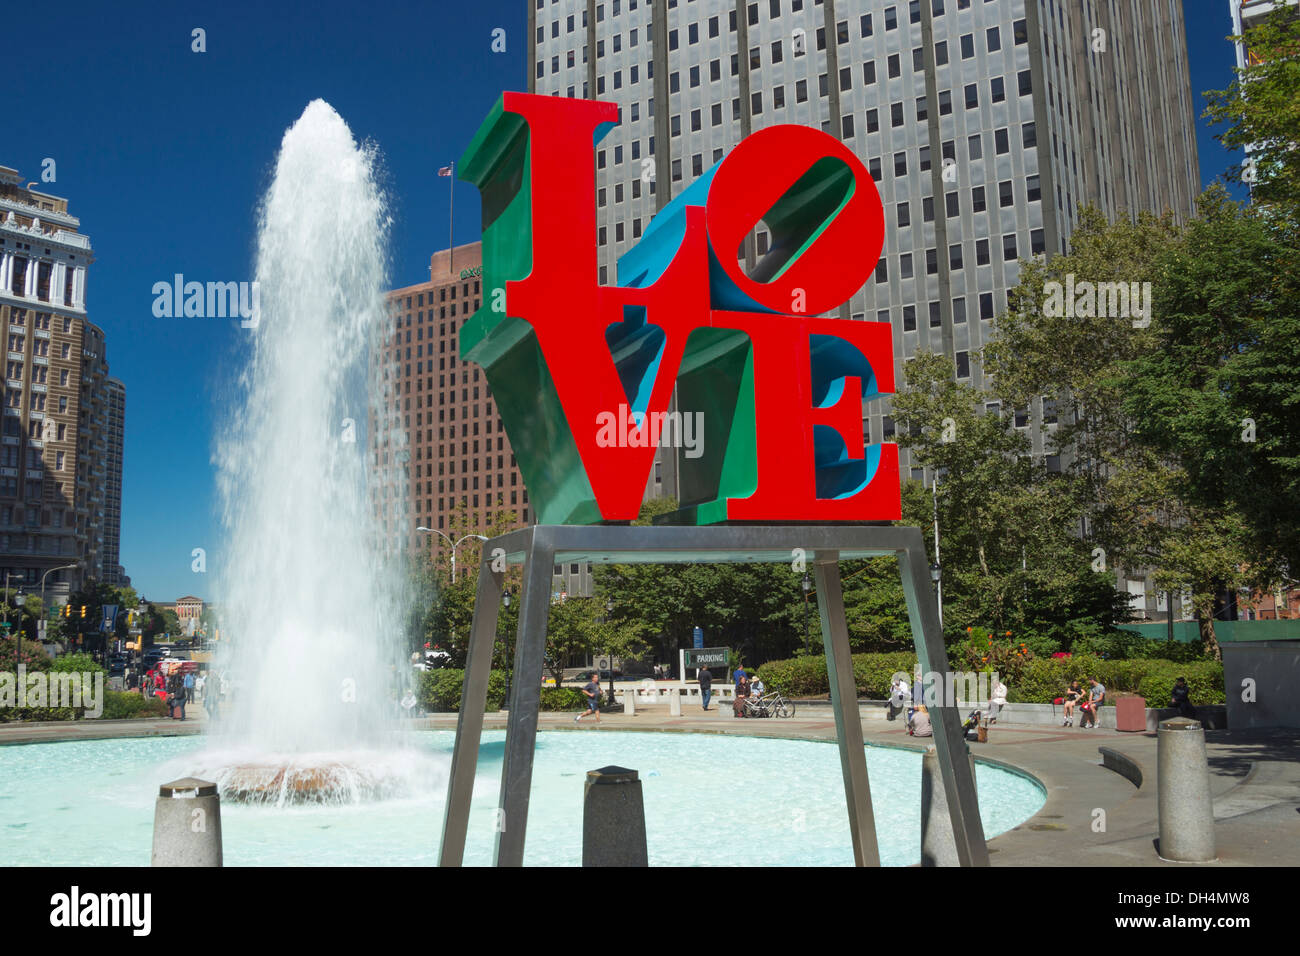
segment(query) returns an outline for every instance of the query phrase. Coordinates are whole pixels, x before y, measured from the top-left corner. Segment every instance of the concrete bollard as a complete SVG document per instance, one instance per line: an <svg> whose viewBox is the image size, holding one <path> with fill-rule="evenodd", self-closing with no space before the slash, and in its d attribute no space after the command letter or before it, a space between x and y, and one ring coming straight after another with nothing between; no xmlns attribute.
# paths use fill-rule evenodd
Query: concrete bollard
<svg viewBox="0 0 1300 956"><path fill-rule="evenodd" d="M637 771L614 766L607 767L588 772L584 792L583 839L583 866L622 867L649 866L642 787Z"/></svg>
<svg viewBox="0 0 1300 956"><path fill-rule="evenodd" d="M1199 721L1179 717L1159 723L1157 764L1158 788L1159 856L1167 860L1183 862L1204 862L1216 859L1213 809L1203 727Z"/></svg>
<svg viewBox="0 0 1300 956"><path fill-rule="evenodd" d="M630 687L623 690L623 703L625 715L635 715L636 711L636 692L635 688Z"/></svg>
<svg viewBox="0 0 1300 956"><path fill-rule="evenodd" d="M921 863L922 867L960 866L949 810L935 747L931 745L924 752L922 763L921 812ZM970 762L973 779L975 772L975 761L967 749L966 757Z"/></svg>
<svg viewBox="0 0 1300 956"><path fill-rule="evenodd" d="M667 693L669 701L669 706L670 716L679 717L682 715L682 707L681 696L676 689L670 689Z"/></svg>
<svg viewBox="0 0 1300 956"><path fill-rule="evenodd" d="M223 863L220 800L216 784L194 778L184 778L161 785L159 796L156 800L151 865L157 867L221 867Z"/></svg>

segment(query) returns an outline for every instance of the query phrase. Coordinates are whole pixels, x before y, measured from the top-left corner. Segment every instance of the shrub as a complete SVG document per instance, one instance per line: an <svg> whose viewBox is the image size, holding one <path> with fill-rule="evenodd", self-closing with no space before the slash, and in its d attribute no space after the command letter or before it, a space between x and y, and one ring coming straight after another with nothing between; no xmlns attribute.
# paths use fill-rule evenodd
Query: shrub
<svg viewBox="0 0 1300 956"><path fill-rule="evenodd" d="M824 656L810 655L797 658L767 662L757 670L766 686L789 697L807 697L829 694L829 681ZM909 652L869 653L852 655L855 682L859 696L884 699L888 694L892 676L899 672L907 673L910 682L916 663L916 654Z"/></svg>
<svg viewBox="0 0 1300 956"><path fill-rule="evenodd" d="M1194 704L1220 704L1225 702L1222 665L1209 659L1187 664L1148 658L1111 660L1078 653L1068 658L1038 658L1022 655L1018 679L999 671L1007 685L1009 702L1048 703L1063 695L1070 681L1077 678L1087 688L1086 679L1095 676L1107 689L1107 702L1112 704L1118 695L1135 693L1147 698L1149 707L1166 707L1175 677L1186 676ZM811 656L768 662L758 669L767 687L792 697L824 696L829 689L824 657ZM852 655L858 696L877 700L887 698L892 674L905 672L911 681L917 663L915 654L899 652Z"/></svg>
<svg viewBox="0 0 1300 956"><path fill-rule="evenodd" d="M570 711L578 709L585 709L587 697L578 689L570 687L547 687L541 689L540 709L544 711Z"/></svg>
<svg viewBox="0 0 1300 956"><path fill-rule="evenodd" d="M1025 669L1036 657L1026 642L1014 641L1009 632L995 634L982 627L968 628L966 640L948 648L949 663L952 670L978 672L996 672L1010 685L1019 682Z"/></svg>
<svg viewBox="0 0 1300 956"><path fill-rule="evenodd" d="M42 645L38 641L24 639L22 643L22 660L16 663L17 641L10 637L2 637L0 641L0 670L15 672L17 663L25 664L27 673L42 672L49 670L51 662Z"/></svg>
<svg viewBox="0 0 1300 956"><path fill-rule="evenodd" d="M106 691L101 719L126 719L167 717L167 709L165 701L153 696L146 698L137 692Z"/></svg>
<svg viewBox="0 0 1300 956"><path fill-rule="evenodd" d="M908 675L909 686L913 680L917 659L916 653L910 652L894 652L892 653L874 653L853 655L853 663L856 687L859 696L871 699L884 699L888 697L894 674L902 672Z"/></svg>
<svg viewBox="0 0 1300 956"><path fill-rule="evenodd" d="M1161 661L1153 663L1158 665L1145 674L1137 687L1137 693L1146 698L1148 707L1168 707L1175 680L1179 675L1187 679L1192 705L1224 704L1226 700L1222 665L1213 661L1202 661L1190 664Z"/></svg>
<svg viewBox="0 0 1300 956"><path fill-rule="evenodd" d="M422 672L419 695L426 712L459 712L464 681L464 669L441 668ZM493 670L489 676L485 712L496 711L500 709L505 697L505 671Z"/></svg>
<svg viewBox="0 0 1300 956"><path fill-rule="evenodd" d="M77 673L104 674L107 681L107 673L105 668L95 662L90 655L82 653L67 654L54 658L50 665L50 671L54 673Z"/></svg>

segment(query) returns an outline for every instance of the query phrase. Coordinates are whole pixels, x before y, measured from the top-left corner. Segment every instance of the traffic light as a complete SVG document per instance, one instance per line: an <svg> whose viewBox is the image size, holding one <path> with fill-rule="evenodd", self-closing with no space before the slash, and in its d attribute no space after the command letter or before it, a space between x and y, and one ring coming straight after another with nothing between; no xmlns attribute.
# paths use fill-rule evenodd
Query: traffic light
<svg viewBox="0 0 1300 956"><path fill-rule="evenodd" d="M86 617L87 607L85 604L80 607L80 615L83 619Z"/></svg>

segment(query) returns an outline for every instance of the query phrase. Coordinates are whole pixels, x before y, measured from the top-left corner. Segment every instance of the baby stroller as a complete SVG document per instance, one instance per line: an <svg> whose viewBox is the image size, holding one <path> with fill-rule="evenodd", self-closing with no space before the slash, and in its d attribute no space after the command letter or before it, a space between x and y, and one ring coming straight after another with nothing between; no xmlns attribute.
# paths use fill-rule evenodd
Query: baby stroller
<svg viewBox="0 0 1300 956"><path fill-rule="evenodd" d="M978 730L980 725L981 715L981 711L975 710L970 713L964 722L961 729L965 740L972 741L978 740Z"/></svg>

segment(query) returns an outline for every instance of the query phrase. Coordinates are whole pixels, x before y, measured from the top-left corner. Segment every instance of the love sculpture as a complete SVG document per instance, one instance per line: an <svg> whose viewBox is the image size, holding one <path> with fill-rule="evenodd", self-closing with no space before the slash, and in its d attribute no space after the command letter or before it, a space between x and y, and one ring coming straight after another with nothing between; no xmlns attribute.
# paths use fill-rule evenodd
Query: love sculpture
<svg viewBox="0 0 1300 956"><path fill-rule="evenodd" d="M896 445L863 446L862 401L894 390L890 325L817 317L846 301L873 273L883 242L883 209L872 179L850 150L821 131L790 125L767 128L749 137L657 214L641 239L618 263L619 285L598 285L594 145L618 118L616 104L509 93L487 119L460 166L461 174L483 193L483 276L488 288L486 303L461 331L461 356L484 367L540 524L636 520L657 450L649 431L666 417L675 385L682 414L700 413L703 455L679 457L684 511L675 522L898 520L900 501ZM772 248L749 276L737 263L737 249L761 218L772 232ZM626 442L601 441L601 426L621 410L640 425Z"/></svg>
<svg viewBox="0 0 1300 956"><path fill-rule="evenodd" d="M483 547L440 855L443 866L462 862L505 564L522 564L524 573L495 848L497 865L522 864L553 565L568 562L786 562L803 555L813 565L856 863L880 862L838 570L840 559L896 554L922 669L945 673L947 665L919 529L882 526L901 517L897 447L864 443L862 402L894 391L891 326L827 317L871 278L884 241L883 211L874 183L856 156L835 138L811 128L783 124L753 133L663 208L618 265L616 285L598 282L595 146L618 119L617 104L506 92L484 121L456 169L482 192L484 305L461 329L461 356L483 366L539 523L490 540ZM932 710L935 740L959 860L968 864L987 863L970 765L955 706ZM660 527L634 527L664 426L680 425L684 414L703 422L702 442L678 451L680 506ZM745 240L761 222L772 235L771 248L748 273L738 262Z"/></svg>

